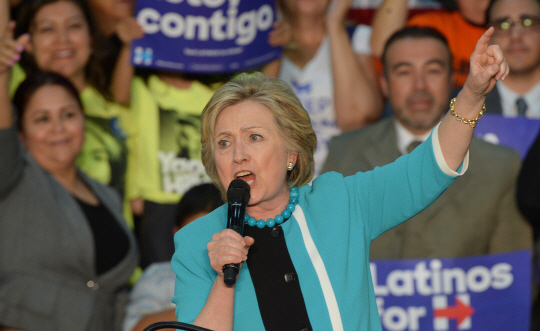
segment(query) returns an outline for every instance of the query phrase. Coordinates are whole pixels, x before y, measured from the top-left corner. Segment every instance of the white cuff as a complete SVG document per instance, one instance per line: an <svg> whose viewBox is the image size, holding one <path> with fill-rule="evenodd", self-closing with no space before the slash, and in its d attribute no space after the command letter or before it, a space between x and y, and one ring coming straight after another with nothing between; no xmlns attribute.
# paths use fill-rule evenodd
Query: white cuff
<svg viewBox="0 0 540 331"><path fill-rule="evenodd" d="M442 152L439 141L438 136L438 130L439 124L433 130L432 134L432 138L433 148L435 156L437 163L442 171L449 176L456 177L460 176L464 174L468 168L469 160L469 151L468 149L462 164L461 170L459 173L451 169L447 164Z"/></svg>

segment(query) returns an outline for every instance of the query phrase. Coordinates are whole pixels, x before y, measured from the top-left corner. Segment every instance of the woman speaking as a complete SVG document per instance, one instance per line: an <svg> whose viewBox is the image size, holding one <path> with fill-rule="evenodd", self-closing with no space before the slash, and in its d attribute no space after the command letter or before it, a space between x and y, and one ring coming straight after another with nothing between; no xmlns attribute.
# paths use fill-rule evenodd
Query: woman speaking
<svg viewBox="0 0 540 331"><path fill-rule="evenodd" d="M499 46L488 46L492 28L481 37L471 58L471 69L466 83L451 108L456 116L446 116L426 141L409 154L384 167L347 177L334 173L323 174L307 186L313 175L313 156L316 140L308 115L290 89L279 81L259 75L242 75L225 85L216 92L204 110L202 127L203 161L207 172L224 194L231 181L242 178L251 188L243 237L227 227L227 206L223 206L183 228L175 237L176 250L171 264L177 276L173 301L176 305L177 320L216 330L381 330L368 260L371 241L385 231L405 221L431 204L467 168L469 147L477 120L481 117L485 95L492 89L496 81L505 78L509 70ZM229 286L224 283L223 265L243 263L235 285Z"/></svg>

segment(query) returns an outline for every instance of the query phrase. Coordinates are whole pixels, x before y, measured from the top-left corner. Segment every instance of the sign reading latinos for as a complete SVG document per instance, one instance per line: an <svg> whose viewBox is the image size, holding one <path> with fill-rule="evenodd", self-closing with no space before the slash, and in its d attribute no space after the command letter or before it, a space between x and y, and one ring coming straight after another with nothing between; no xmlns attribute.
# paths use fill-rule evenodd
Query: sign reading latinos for
<svg viewBox="0 0 540 331"><path fill-rule="evenodd" d="M257 67L280 57L282 50L278 47L271 47L267 41L276 16L274 0L137 0L136 17L145 34L143 38L133 42L132 51L132 64L137 66L191 73L224 73L241 71Z"/></svg>
<svg viewBox="0 0 540 331"><path fill-rule="evenodd" d="M434 330L438 331L453 330L499 330L528 331L530 322L531 294L531 255L527 250L509 253L473 257L449 259L400 260L384 261L372 261L370 264L379 313L384 330Z"/></svg>

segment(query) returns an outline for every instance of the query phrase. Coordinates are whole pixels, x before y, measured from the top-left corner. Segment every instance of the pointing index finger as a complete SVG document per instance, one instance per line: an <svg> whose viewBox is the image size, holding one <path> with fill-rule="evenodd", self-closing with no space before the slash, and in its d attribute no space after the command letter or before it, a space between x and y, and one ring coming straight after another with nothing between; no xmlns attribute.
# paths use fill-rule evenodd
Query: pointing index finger
<svg viewBox="0 0 540 331"><path fill-rule="evenodd" d="M477 54L481 54L485 53L489 45L489 41L492 35L493 35L494 29L495 28L491 27L485 31L478 41L475 47L475 51Z"/></svg>

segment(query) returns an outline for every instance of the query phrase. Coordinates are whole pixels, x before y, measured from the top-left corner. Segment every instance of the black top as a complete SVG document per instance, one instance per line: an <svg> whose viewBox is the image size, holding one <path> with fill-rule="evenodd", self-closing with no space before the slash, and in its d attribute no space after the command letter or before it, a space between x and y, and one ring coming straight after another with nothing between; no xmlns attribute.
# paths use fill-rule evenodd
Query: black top
<svg viewBox="0 0 540 331"><path fill-rule="evenodd" d="M91 228L94 240L95 254L95 261L96 273L99 275L108 271L118 264L127 254L130 246L128 237L109 210L101 203L97 206L90 205L76 198L75 198L84 213Z"/></svg>
<svg viewBox="0 0 540 331"><path fill-rule="evenodd" d="M250 247L247 263L254 286L261 316L266 330L271 331L286 331L291 330L300 331L311 331L312 329L307 312L298 277L287 248L283 230L280 226L260 229L256 227L251 227L246 224L244 228L244 236L249 236L255 239L254 245Z"/></svg>

